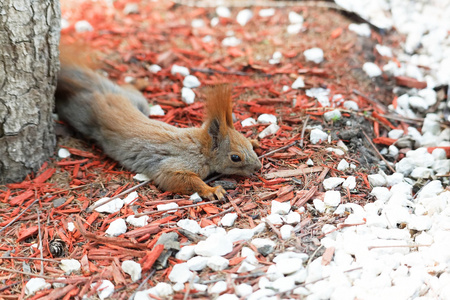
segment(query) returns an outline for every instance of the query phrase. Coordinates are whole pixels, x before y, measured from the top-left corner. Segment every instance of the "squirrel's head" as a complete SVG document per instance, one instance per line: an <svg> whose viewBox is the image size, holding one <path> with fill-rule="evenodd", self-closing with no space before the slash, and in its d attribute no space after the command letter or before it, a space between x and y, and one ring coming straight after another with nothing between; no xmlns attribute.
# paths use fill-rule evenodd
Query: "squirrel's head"
<svg viewBox="0 0 450 300"><path fill-rule="evenodd" d="M231 88L230 84L220 84L207 88L207 116L203 127L206 132L205 135L208 141L207 146L208 156L211 160L210 163L211 171L224 174L233 174L247 176L259 170L262 166L253 148L257 147L258 143L245 137L234 128L232 117Z"/></svg>

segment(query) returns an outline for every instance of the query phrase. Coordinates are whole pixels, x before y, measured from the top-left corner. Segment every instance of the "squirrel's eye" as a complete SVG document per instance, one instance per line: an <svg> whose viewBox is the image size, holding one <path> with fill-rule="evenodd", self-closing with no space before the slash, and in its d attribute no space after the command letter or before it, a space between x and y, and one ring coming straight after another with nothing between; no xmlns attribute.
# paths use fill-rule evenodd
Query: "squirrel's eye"
<svg viewBox="0 0 450 300"><path fill-rule="evenodd" d="M241 160L241 159L239 155L234 154L232 155L231 156L231 160L234 162L240 162Z"/></svg>

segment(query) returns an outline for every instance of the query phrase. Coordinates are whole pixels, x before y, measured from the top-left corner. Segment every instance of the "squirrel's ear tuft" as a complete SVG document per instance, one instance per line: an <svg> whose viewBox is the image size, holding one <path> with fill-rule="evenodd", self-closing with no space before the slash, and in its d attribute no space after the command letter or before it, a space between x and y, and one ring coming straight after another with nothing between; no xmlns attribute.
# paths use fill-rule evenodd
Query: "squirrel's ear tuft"
<svg viewBox="0 0 450 300"><path fill-rule="evenodd" d="M207 115L206 120L210 121L215 119L219 121L220 132L225 135L226 133L227 127L234 129L232 118L232 109L231 88L231 84L219 84L207 87L206 92L206 99Z"/></svg>
<svg viewBox="0 0 450 300"><path fill-rule="evenodd" d="M219 145L220 135L220 128L219 121L216 119L212 119L214 120L210 120L207 125L208 134L210 135L211 139L211 146L212 150L217 149Z"/></svg>

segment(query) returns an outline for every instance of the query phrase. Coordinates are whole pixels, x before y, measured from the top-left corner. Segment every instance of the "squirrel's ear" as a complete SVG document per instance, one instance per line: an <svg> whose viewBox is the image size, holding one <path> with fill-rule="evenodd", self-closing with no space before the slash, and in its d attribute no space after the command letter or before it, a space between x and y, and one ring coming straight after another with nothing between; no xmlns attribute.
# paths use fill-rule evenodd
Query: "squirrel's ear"
<svg viewBox="0 0 450 300"><path fill-rule="evenodd" d="M211 147L213 150L218 148L220 139L220 134L221 136L220 129L220 124L218 120L217 119L213 119L208 122L207 125L208 134L210 135L212 143L211 142Z"/></svg>
<svg viewBox="0 0 450 300"><path fill-rule="evenodd" d="M207 115L206 120L209 121L216 119L219 123L221 133L226 135L227 127L234 129L232 117L232 109L231 88L231 84L217 84L219 85L210 86L206 88L206 101Z"/></svg>

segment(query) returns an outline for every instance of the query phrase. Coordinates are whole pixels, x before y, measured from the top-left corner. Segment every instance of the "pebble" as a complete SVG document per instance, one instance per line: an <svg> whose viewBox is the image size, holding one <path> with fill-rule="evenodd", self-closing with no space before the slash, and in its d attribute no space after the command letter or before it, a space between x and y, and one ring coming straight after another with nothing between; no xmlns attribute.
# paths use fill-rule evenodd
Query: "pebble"
<svg viewBox="0 0 450 300"><path fill-rule="evenodd" d="M148 69L151 73L155 74L159 72L159 70L160 72L162 68L158 65L157 64L153 64L149 66Z"/></svg>
<svg viewBox="0 0 450 300"><path fill-rule="evenodd" d="M348 188L351 190L355 188L356 186L356 178L353 176L349 176L342 184L343 187L345 188L349 187Z"/></svg>
<svg viewBox="0 0 450 300"><path fill-rule="evenodd" d="M332 207L336 207L340 204L341 200L341 196L339 191L326 191L325 194L323 203L327 206Z"/></svg>
<svg viewBox="0 0 450 300"><path fill-rule="evenodd" d="M141 182L146 181L150 180L149 179L149 177L144 174L138 173L132 178L134 179Z"/></svg>
<svg viewBox="0 0 450 300"><path fill-rule="evenodd" d="M239 298L234 294L224 294L220 295L220 296L215 299L217 300L239 300Z"/></svg>
<svg viewBox="0 0 450 300"><path fill-rule="evenodd" d="M237 271L237 273L245 273L254 271L256 268L256 266L244 260L241 264Z"/></svg>
<svg viewBox="0 0 450 300"><path fill-rule="evenodd" d="M64 148L60 148L58 151L58 157L63 158L71 157L69 156L71 155L70 152L66 149Z"/></svg>
<svg viewBox="0 0 450 300"><path fill-rule="evenodd" d="M229 227L233 226L234 223L238 216L237 213L228 213L221 219L220 223L222 226Z"/></svg>
<svg viewBox="0 0 450 300"><path fill-rule="evenodd" d="M426 101L422 97L416 96L410 96L409 99L409 105L413 108L420 111L424 111L427 110L429 106L428 105Z"/></svg>
<svg viewBox="0 0 450 300"><path fill-rule="evenodd" d="M250 126L255 125L257 124L256 120L253 118L248 118L242 121L241 122L242 127Z"/></svg>
<svg viewBox="0 0 450 300"><path fill-rule="evenodd" d="M446 151L444 149L440 148L437 148L432 151L432 156L433 156L435 160L442 160L446 159Z"/></svg>
<svg viewBox="0 0 450 300"><path fill-rule="evenodd" d="M304 20L303 16L299 14L294 11L290 11L288 17L290 23L293 24L303 23L304 21Z"/></svg>
<svg viewBox="0 0 450 300"><path fill-rule="evenodd" d="M292 290L295 286L295 279L292 277L288 277L283 277L278 279L274 281L273 286L273 288L279 292L280 293L286 292Z"/></svg>
<svg viewBox="0 0 450 300"><path fill-rule="evenodd" d="M302 30L303 26L302 22L297 24L291 24L287 26L287 30L288 34L293 35L297 34Z"/></svg>
<svg viewBox="0 0 450 300"><path fill-rule="evenodd" d="M261 9L258 14L259 14L260 17L270 17L274 15L275 13L275 9L271 8L266 8L268 9Z"/></svg>
<svg viewBox="0 0 450 300"><path fill-rule="evenodd" d="M137 192L135 191L133 192L132 192L123 199L123 202L126 204L130 204L134 202L134 201L138 199L139 196Z"/></svg>
<svg viewBox="0 0 450 300"><path fill-rule="evenodd" d="M194 103L195 99L195 95L196 96L193 90L187 87L183 87L181 90L181 100L185 103L189 105L190 104Z"/></svg>
<svg viewBox="0 0 450 300"><path fill-rule="evenodd" d="M375 64L371 62L365 62L363 66L363 71L370 77L376 77L381 75L382 73L381 69Z"/></svg>
<svg viewBox="0 0 450 300"><path fill-rule="evenodd" d="M189 269L189 267L187 263L181 263L174 265L168 277L170 281L174 282L175 283L184 283L190 280L193 274Z"/></svg>
<svg viewBox="0 0 450 300"><path fill-rule="evenodd" d="M235 47L241 44L241 40L237 38L234 36L229 36L231 37L227 37L222 40L222 45L226 47Z"/></svg>
<svg viewBox="0 0 450 300"><path fill-rule="evenodd" d="M137 227L142 227L148 224L148 221L149 217L147 216L142 216L137 218L133 215L131 215L127 217L126 222L131 225Z"/></svg>
<svg viewBox="0 0 450 300"><path fill-rule="evenodd" d="M38 291L46 289L49 289L51 286L51 284L46 282L46 280L42 278L32 278L26 283L25 288L25 294L28 295L32 295Z"/></svg>
<svg viewBox="0 0 450 300"><path fill-rule="evenodd" d="M294 225L300 222L301 218L300 214L297 212L292 211L286 215L285 218L285 223L290 224L294 224Z"/></svg>
<svg viewBox="0 0 450 300"><path fill-rule="evenodd" d="M305 57L306 61L311 61L317 64L321 63L323 61L324 57L324 53L322 49L316 47L304 51L303 54Z"/></svg>
<svg viewBox="0 0 450 300"><path fill-rule="evenodd" d="M277 214L284 215L288 214L291 208L290 202L288 201L283 203L275 200L274 199L271 203L271 214Z"/></svg>
<svg viewBox="0 0 450 300"><path fill-rule="evenodd" d="M280 229L280 231L282 239L286 240L290 238L293 231L294 227L290 225L283 225Z"/></svg>
<svg viewBox="0 0 450 300"><path fill-rule="evenodd" d="M191 27L196 28L200 28L205 26L205 22L201 19L193 19L191 22Z"/></svg>
<svg viewBox="0 0 450 300"><path fill-rule="evenodd" d="M167 283L163 282L159 282L154 288L150 289L152 291L151 294L156 294L156 296L164 298L166 298L172 295L174 291L171 285Z"/></svg>
<svg viewBox="0 0 450 300"><path fill-rule="evenodd" d="M229 253L233 250L233 246L232 241L224 235L215 233L211 235L205 240L199 242L195 248L195 254L209 257L212 256L221 256L225 255Z"/></svg>
<svg viewBox="0 0 450 300"><path fill-rule="evenodd" d="M209 258L207 257L200 256L197 256L193 257L186 262L189 268L189 270L194 271L200 271L204 269L207 265L207 263L209 260Z"/></svg>
<svg viewBox="0 0 450 300"><path fill-rule="evenodd" d="M75 28L76 32L86 32L93 31L93 27L92 26L88 21L84 20L81 20L75 23Z"/></svg>
<svg viewBox="0 0 450 300"><path fill-rule="evenodd" d="M207 262L207 266L213 270L214 271L220 271L224 270L228 267L229 263L230 262L226 259L220 256L210 256Z"/></svg>
<svg viewBox="0 0 450 300"><path fill-rule="evenodd" d="M218 6L216 9L216 14L220 17L225 18L229 18L231 17L231 13L229 9L229 8L222 6Z"/></svg>
<svg viewBox="0 0 450 300"><path fill-rule="evenodd" d="M387 182L386 181L386 177L381 174L370 174L372 175L368 175L368 179L370 184L374 187L385 186Z"/></svg>
<svg viewBox="0 0 450 300"><path fill-rule="evenodd" d="M209 293L214 294L219 294L227 290L227 283L224 281L218 281L209 289Z"/></svg>
<svg viewBox="0 0 450 300"><path fill-rule="evenodd" d="M291 274L303 268L303 260L299 258L284 258L286 259L281 259L276 262L277 269L282 273L286 275Z"/></svg>
<svg viewBox="0 0 450 300"><path fill-rule="evenodd" d="M257 248L261 248L266 246L275 247L276 245L277 244L273 241L269 239L263 238L256 238L252 240L251 243L253 245Z"/></svg>
<svg viewBox="0 0 450 300"><path fill-rule="evenodd" d="M349 100L348 101L344 101L343 106L343 107L347 109L356 111L359 110L359 107L357 103L353 101Z"/></svg>
<svg viewBox="0 0 450 300"><path fill-rule="evenodd" d="M283 224L283 217L282 219L281 215L272 213L262 220L267 220L274 225L279 225Z"/></svg>
<svg viewBox="0 0 450 300"><path fill-rule="evenodd" d="M174 64L171 69L171 74L174 75L179 74L183 76L188 76L190 73L189 69L183 66L181 66Z"/></svg>
<svg viewBox="0 0 450 300"><path fill-rule="evenodd" d="M173 202L171 203L157 205L157 210L160 211L168 211L166 212L171 213L176 212L178 207L179 207L177 203ZM171 210L172 209L174 210Z"/></svg>
<svg viewBox="0 0 450 300"><path fill-rule="evenodd" d="M127 227L126 223L124 219L120 218L121 219L117 219L111 222L108 228L105 233L108 236L116 237L120 235L125 233L127 231Z"/></svg>
<svg viewBox="0 0 450 300"><path fill-rule="evenodd" d="M375 48L380 55L382 56L391 58L393 56L392 51L392 49L388 47L383 45L377 44L375 47ZM370 31L370 28L369 29Z"/></svg>
<svg viewBox="0 0 450 300"><path fill-rule="evenodd" d="M239 241L246 241L250 240L253 236L254 234L254 230L250 229L233 228L226 235L229 240L234 243L234 242Z"/></svg>
<svg viewBox="0 0 450 300"><path fill-rule="evenodd" d="M152 116L164 116L165 114L164 110L162 109L160 105L154 105L150 106L150 111L149 115Z"/></svg>
<svg viewBox="0 0 450 300"><path fill-rule="evenodd" d="M357 35L365 37L370 37L371 33L370 26L366 23L359 24L351 23L353 24L349 24L348 29L351 31L355 32Z"/></svg>
<svg viewBox="0 0 450 300"><path fill-rule="evenodd" d="M102 300L109 297L110 296L114 293L114 286L112 282L108 280L102 280L100 285L96 288L98 297ZM91 288L93 288L99 284L97 282L93 282L91 285Z"/></svg>
<svg viewBox="0 0 450 300"><path fill-rule="evenodd" d="M325 149L329 152L332 152L338 156L342 156L346 153L342 150L337 148L332 148L330 147Z"/></svg>
<svg viewBox="0 0 450 300"><path fill-rule="evenodd" d="M424 178L429 178L434 174L433 170L429 169L425 167L417 167L415 168L414 168L410 175L411 177L415 179Z"/></svg>
<svg viewBox="0 0 450 300"><path fill-rule="evenodd" d="M311 158L309 158L306 163L308 166L313 166L314 164L314 163Z"/></svg>
<svg viewBox="0 0 450 300"><path fill-rule="evenodd" d="M310 140L312 144L316 144L320 142L327 141L328 137L328 134L319 129L312 129L310 135Z"/></svg>
<svg viewBox="0 0 450 300"><path fill-rule="evenodd" d="M277 124L277 117L273 115L269 114L261 114L257 119L257 123L262 124Z"/></svg>
<svg viewBox="0 0 450 300"><path fill-rule="evenodd" d="M260 139L265 138L265 137L276 133L280 128L281 127L276 124L271 124L262 131L258 136Z"/></svg>
<svg viewBox="0 0 450 300"><path fill-rule="evenodd" d="M95 208L95 211L99 212L112 213L118 212L123 207L124 203L122 199L118 198L117 198ZM106 198L102 198L95 202L95 206L96 205L106 202L111 198L107 197L104 197Z"/></svg>
<svg viewBox="0 0 450 300"><path fill-rule="evenodd" d="M398 129L394 129L388 132L388 137L394 139L398 139L403 136L404 132L403 130Z"/></svg>
<svg viewBox="0 0 450 300"><path fill-rule="evenodd" d="M186 261L195 256L195 245L186 245L179 250L175 256L178 259Z"/></svg>
<svg viewBox="0 0 450 300"><path fill-rule="evenodd" d="M142 273L141 265L131 260L125 260L127 261L123 261L121 265L122 269L126 274L130 275L133 282L139 280L141 277L141 271Z"/></svg>
<svg viewBox="0 0 450 300"><path fill-rule="evenodd" d="M337 167L337 170L342 171L342 172L347 170L350 166L348 162L344 159L342 159L339 163Z"/></svg>
<svg viewBox="0 0 450 300"><path fill-rule="evenodd" d="M237 14L236 20L241 26L245 26L248 22L253 16L253 14L251 10L249 9L246 9L239 11L238 16Z"/></svg>
<svg viewBox="0 0 450 300"><path fill-rule="evenodd" d="M200 86L201 84L199 80L196 76L192 75L188 75L184 78L183 82L183 86L187 88L195 88Z"/></svg>
<svg viewBox="0 0 450 300"><path fill-rule="evenodd" d="M299 77L292 83L291 88L293 89L297 89L304 88L305 86L305 85L304 81L302 77Z"/></svg>
<svg viewBox="0 0 450 300"><path fill-rule="evenodd" d="M323 181L323 186L325 190L330 190L338 186L344 182L346 180L343 178L335 177L331 177L326 179Z"/></svg>
<svg viewBox="0 0 450 300"><path fill-rule="evenodd" d="M342 116L340 112L340 110L336 109L335 110L329 111L324 113L324 117L326 121L336 121L340 120Z"/></svg>
<svg viewBox="0 0 450 300"><path fill-rule="evenodd" d="M208 237L212 235L213 234L219 234L226 235L226 231L224 228L216 226L217 225L210 225L200 229L200 234Z"/></svg>
<svg viewBox="0 0 450 300"><path fill-rule="evenodd" d="M70 273L79 271L81 267L81 265L79 261L75 259L62 259L60 262L60 267L65 273L66 274L70 274Z"/></svg>
<svg viewBox="0 0 450 300"><path fill-rule="evenodd" d="M253 289L251 285L244 283L240 284L235 286L235 293L240 297L245 297L249 295L253 292Z"/></svg>
<svg viewBox="0 0 450 300"><path fill-rule="evenodd" d="M177 222L177 226L178 226L186 230L195 234L199 233L201 229L200 225L195 221L194 220L186 219L182 219Z"/></svg>
<svg viewBox="0 0 450 300"><path fill-rule="evenodd" d="M313 199L313 204L315 208L319 213L323 213L325 210L325 206L324 201L323 201L319 199Z"/></svg>

